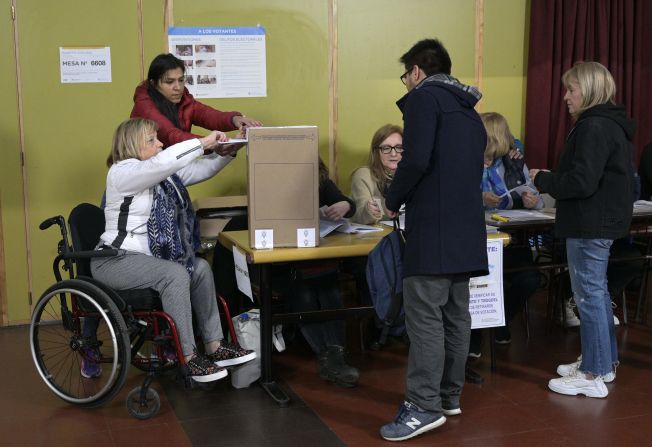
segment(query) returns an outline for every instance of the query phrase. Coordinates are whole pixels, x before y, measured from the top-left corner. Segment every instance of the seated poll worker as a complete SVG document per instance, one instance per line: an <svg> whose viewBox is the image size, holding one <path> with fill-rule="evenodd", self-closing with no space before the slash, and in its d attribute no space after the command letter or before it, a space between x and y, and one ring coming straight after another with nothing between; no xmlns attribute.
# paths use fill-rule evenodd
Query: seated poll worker
<svg viewBox="0 0 652 447"><path fill-rule="evenodd" d="M339 261L335 259L328 259L293 264L291 269L288 291L290 312L298 312L337 309L341 308L343 304L338 281ZM358 369L347 364L345 357L345 322L341 319L299 323L299 329L311 348L318 356L319 374L322 379L344 387L351 387L357 384L359 377ZM343 194L329 177L328 167L319 159L319 205L326 217L332 221L353 216L356 209L354 202Z"/></svg>
<svg viewBox="0 0 652 447"><path fill-rule="evenodd" d="M518 209L542 209L544 204L543 200L529 178L527 167L522 158L513 158L510 152L516 148L514 139L505 118L497 112L479 114L487 132L487 145L485 151L485 165L482 182L482 193L485 210ZM505 326L495 328L495 343L506 344L512 342L508 324L523 308L526 301L541 284L541 277L539 272L533 269L503 275L504 282ZM503 256L503 269L534 265L531 250L525 241L517 241L504 249ZM469 357L479 357L481 350L481 330L472 330ZM529 186L532 191L526 192L508 191L521 185Z"/></svg>
<svg viewBox="0 0 652 447"><path fill-rule="evenodd" d="M261 126L261 121L245 117L238 111L226 112L220 111L195 100L185 86L186 77L184 61L171 54L160 54L153 59L149 67L147 79L138 85L134 94L134 104L131 114L132 118L138 117L151 119L158 124L157 138L163 143L164 148L186 140L200 137L191 132L192 125L197 126L210 130L216 130L224 132L236 130L243 130L247 127L254 127Z"/></svg>
<svg viewBox="0 0 652 447"><path fill-rule="evenodd" d="M402 140L403 131L400 126L387 124L377 129L372 138L367 165L356 169L351 176L351 195L357 209L351 220L363 224L376 224L383 218L384 202L385 191L391 181L401 159L403 151Z"/></svg>
<svg viewBox="0 0 652 447"><path fill-rule="evenodd" d="M225 377L227 373L224 367L241 364L256 358L255 352L242 349L225 342L218 311L213 279L208 262L194 255L199 243L198 226L186 186L201 182L214 176L232 160L231 156L203 155L205 151L211 151L221 142L229 140L223 132L211 132L207 137L190 139L161 151L163 143L157 139L157 124L152 120L137 118L122 122L115 131L110 159L112 163L107 175L105 216L106 226L98 246L126 250L125 254L107 258L95 258L91 260L91 269L94 277L115 289L152 288L159 293L164 311L170 315L176 323L184 359L184 372L197 382L209 382ZM204 353L199 353L195 346L192 317L193 310L204 345Z"/></svg>

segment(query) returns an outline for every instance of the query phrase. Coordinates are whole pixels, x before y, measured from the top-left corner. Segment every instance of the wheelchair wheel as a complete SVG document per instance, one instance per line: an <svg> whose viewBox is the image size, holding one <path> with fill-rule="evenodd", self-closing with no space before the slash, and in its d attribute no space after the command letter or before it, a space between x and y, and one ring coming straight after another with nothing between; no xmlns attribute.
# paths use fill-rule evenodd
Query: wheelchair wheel
<svg viewBox="0 0 652 447"><path fill-rule="evenodd" d="M156 415L160 409L161 404L159 394L153 389L151 387L147 389L146 397L141 403L141 396L140 396L142 387L138 386L130 391L126 400L126 404L129 414L136 418L141 420L148 419Z"/></svg>
<svg viewBox="0 0 652 447"><path fill-rule="evenodd" d="M49 288L42 296L35 307L30 326L30 345L33 359L39 374L49 388L62 399L70 403L86 407L96 407L108 402L118 393L124 384L129 367L131 357L128 333L123 317L113 301L100 289L94 285L78 279L63 280ZM95 365L94 377L88 378L81 373L82 361L90 361ZM89 358L88 351L93 353L94 358ZM84 335L84 325L89 327Z"/></svg>

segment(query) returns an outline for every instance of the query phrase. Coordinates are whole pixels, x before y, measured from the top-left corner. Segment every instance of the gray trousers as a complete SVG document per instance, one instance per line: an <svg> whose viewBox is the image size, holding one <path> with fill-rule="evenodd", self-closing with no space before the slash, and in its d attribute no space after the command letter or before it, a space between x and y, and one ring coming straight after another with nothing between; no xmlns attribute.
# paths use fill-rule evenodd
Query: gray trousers
<svg viewBox="0 0 652 447"><path fill-rule="evenodd" d="M471 323L469 304L468 276L454 275L414 276L405 278L403 282L404 303L407 331L410 341L406 389L406 400L415 404L427 411L441 413L443 407L449 409L458 408L465 377L465 367L469 346Z"/></svg>
<svg viewBox="0 0 652 447"><path fill-rule="evenodd" d="M203 343L224 339L218 310L213 276L210 266L203 258L194 257L195 269L191 278L184 266L174 262L135 252L127 252L127 254L108 258L92 258L91 263L91 270L94 278L117 290L148 288L156 290L161 298L163 310L171 316L176 324L183 354L187 356L192 354L195 346L192 322L192 311L194 310Z"/></svg>

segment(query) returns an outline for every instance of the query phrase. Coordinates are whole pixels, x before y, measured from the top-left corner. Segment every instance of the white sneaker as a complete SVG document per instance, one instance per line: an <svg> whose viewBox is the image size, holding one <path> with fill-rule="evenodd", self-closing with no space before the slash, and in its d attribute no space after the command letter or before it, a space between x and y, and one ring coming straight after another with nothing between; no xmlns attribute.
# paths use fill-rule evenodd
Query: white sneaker
<svg viewBox="0 0 652 447"><path fill-rule="evenodd" d="M572 297L565 301L564 305L565 321L566 327L576 327L580 325L580 321L578 317L574 311L575 306L574 297ZM563 321L561 314L559 317L559 323L563 325L564 319Z"/></svg>
<svg viewBox="0 0 652 447"><path fill-rule="evenodd" d="M567 395L575 395L582 394L588 397L603 398L608 395L608 390L602 378L598 376L592 379L587 378L585 374L576 370L574 374L566 377L562 377L550 380L548 385L549 389L557 393Z"/></svg>
<svg viewBox="0 0 652 447"><path fill-rule="evenodd" d="M568 377L574 375L578 369L581 363L581 354L577 360L578 361L568 364L562 364L558 365L557 370L557 374L563 377ZM616 377L615 370L602 376L602 380L606 383L610 383L614 381Z"/></svg>
<svg viewBox="0 0 652 447"><path fill-rule="evenodd" d="M448 409L442 408L442 413L446 416L451 416L460 415L462 412L461 408L456 408Z"/></svg>
<svg viewBox="0 0 652 447"><path fill-rule="evenodd" d="M620 321L619 320L616 316L617 315L613 315L614 323L615 326L619 326L620 325Z"/></svg>

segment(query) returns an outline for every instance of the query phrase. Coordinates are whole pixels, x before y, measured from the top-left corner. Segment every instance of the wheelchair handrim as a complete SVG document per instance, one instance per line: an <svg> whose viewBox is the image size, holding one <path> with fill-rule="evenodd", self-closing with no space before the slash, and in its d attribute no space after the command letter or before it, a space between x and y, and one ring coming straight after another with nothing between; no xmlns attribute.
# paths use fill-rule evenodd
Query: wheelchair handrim
<svg viewBox="0 0 652 447"><path fill-rule="evenodd" d="M108 392L115 383L115 379L118 372L118 338L107 314L95 300L88 294L77 289L67 288L62 288L54 290L41 298L37 304L34 310L30 327L30 347L34 363L39 374L48 387L61 398L69 402L77 404L88 404L94 402L98 396L102 396ZM35 333L37 327L44 326L41 322L37 323L37 319L42 313L45 307L52 297L64 293L78 296L86 300L87 303L91 303L104 322L109 332L113 348L113 360L109 377L104 386L96 393L92 396L84 398L75 398L61 391L59 387L51 380L51 374L46 374L45 367L39 360L35 348L36 346ZM125 364L121 367L128 367Z"/></svg>

